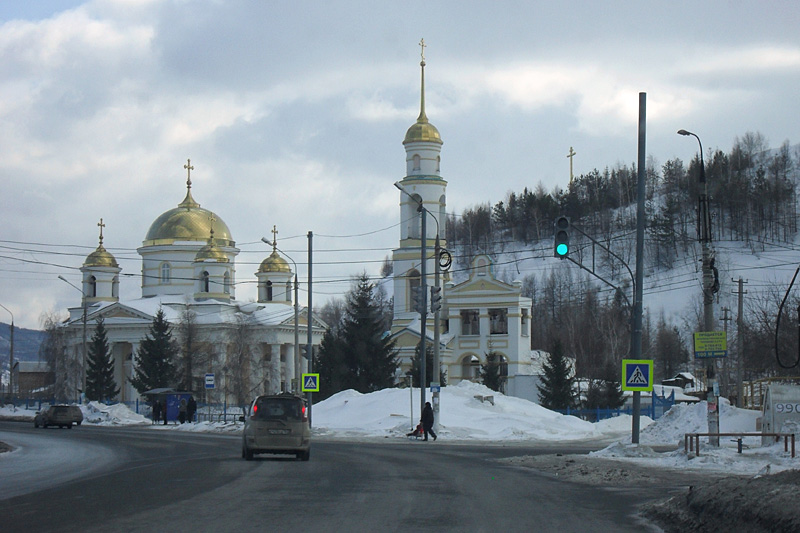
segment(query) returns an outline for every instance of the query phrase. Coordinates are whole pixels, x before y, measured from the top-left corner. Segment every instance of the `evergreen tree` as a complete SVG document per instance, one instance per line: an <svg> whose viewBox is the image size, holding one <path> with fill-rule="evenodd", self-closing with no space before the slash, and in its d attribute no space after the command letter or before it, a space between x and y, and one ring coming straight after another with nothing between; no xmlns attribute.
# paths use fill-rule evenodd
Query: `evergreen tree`
<svg viewBox="0 0 800 533"><path fill-rule="evenodd" d="M418 343L415 349L415 354L412 360L412 366L409 372L412 377L412 387L420 387L420 376L421 356L420 343ZM430 344L426 343L426 388L431 386L433 375L433 348ZM447 381L446 370L440 365L440 379L439 384L443 387L447 385Z"/></svg>
<svg viewBox="0 0 800 533"><path fill-rule="evenodd" d="M175 361L180 351L172 337L171 330L162 310L160 308L153 321L149 333L141 343L135 357L136 363L134 374L130 381L140 394L150 389L175 386L177 382L177 373L175 367Z"/></svg>
<svg viewBox="0 0 800 533"><path fill-rule="evenodd" d="M395 373L398 366L394 342L386 330L383 305L377 296L374 284L369 281L369 277L365 273L355 280L354 287L347 293L345 314L337 331L332 329L327 332L319 351L315 358L314 368L319 369L321 378L328 372L321 384L332 388L322 393L325 397L345 389L352 389L364 393L370 392L393 386L395 382Z"/></svg>
<svg viewBox="0 0 800 533"><path fill-rule="evenodd" d="M568 360L564 354L561 342L557 340L553 348L548 355L547 360L543 365L542 383L539 389L539 401L542 406L549 409L565 409L575 407L575 395L573 389L573 380Z"/></svg>
<svg viewBox="0 0 800 533"><path fill-rule="evenodd" d="M104 325L104 320L99 318L91 342L88 348L86 383L86 398L91 401L106 401L115 398L120 391L114 378L114 362L110 354L106 331Z"/></svg>
<svg viewBox="0 0 800 533"><path fill-rule="evenodd" d="M500 391L502 379L500 366L502 362L502 356L492 351L486 355L487 364L480 366L480 375L482 384L494 391Z"/></svg>

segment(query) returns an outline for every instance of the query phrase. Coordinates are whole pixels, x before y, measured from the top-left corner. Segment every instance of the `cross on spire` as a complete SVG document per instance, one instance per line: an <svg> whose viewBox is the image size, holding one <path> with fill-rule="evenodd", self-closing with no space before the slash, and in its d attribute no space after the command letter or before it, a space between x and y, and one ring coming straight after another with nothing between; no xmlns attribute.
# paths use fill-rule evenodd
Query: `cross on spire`
<svg viewBox="0 0 800 533"><path fill-rule="evenodd" d="M100 231L99 242L101 246L103 242L103 229L105 226L105 224L103 222L103 218L100 218L100 222L97 225L100 227Z"/></svg>
<svg viewBox="0 0 800 533"><path fill-rule="evenodd" d="M569 152L566 157L569 158L570 162L570 183L572 183L573 179L573 159L576 154L576 152L574 151L572 146L571 145Z"/></svg>
<svg viewBox="0 0 800 533"><path fill-rule="evenodd" d="M214 236L214 229L213 225L216 220L217 220L214 214L210 213L209 217L210 225L210 240L213 240Z"/></svg>
<svg viewBox="0 0 800 533"><path fill-rule="evenodd" d="M421 63L424 67L425 61L424 52L424 48L427 46L424 41L424 38L422 38L419 44L421 48Z"/></svg>
<svg viewBox="0 0 800 533"><path fill-rule="evenodd" d="M191 165L190 159L187 159L187 164L184 165L184 168L187 169L187 187L191 189L191 180L190 175L192 170L194 170L194 166Z"/></svg>
<svg viewBox="0 0 800 533"><path fill-rule="evenodd" d="M278 230L276 229L276 225L274 225L272 230L271 231L273 234L273 244L272 242L273 248L273 252L275 252L277 248L277 238Z"/></svg>

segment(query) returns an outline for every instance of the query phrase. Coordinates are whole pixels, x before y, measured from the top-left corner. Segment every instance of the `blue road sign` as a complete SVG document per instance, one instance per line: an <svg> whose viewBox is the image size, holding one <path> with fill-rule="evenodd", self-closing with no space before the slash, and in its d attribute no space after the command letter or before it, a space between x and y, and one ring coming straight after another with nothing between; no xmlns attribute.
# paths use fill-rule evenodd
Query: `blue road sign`
<svg viewBox="0 0 800 533"><path fill-rule="evenodd" d="M652 391L653 387L653 360L622 360L622 390L633 391Z"/></svg>
<svg viewBox="0 0 800 533"><path fill-rule="evenodd" d="M215 389L215 374L213 373L208 373L206 374L205 375L205 388L208 389Z"/></svg>
<svg viewBox="0 0 800 533"><path fill-rule="evenodd" d="M302 392L319 392L319 373L306 373L302 375Z"/></svg>

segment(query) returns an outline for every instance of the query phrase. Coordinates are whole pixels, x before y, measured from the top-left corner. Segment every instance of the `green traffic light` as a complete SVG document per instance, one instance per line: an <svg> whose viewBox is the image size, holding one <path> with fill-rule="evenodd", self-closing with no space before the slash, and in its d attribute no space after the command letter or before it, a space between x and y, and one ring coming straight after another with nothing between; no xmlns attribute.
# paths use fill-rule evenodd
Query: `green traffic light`
<svg viewBox="0 0 800 533"><path fill-rule="evenodd" d="M567 244L561 243L557 245L556 250L557 254L560 256L566 256L568 252L568 248Z"/></svg>

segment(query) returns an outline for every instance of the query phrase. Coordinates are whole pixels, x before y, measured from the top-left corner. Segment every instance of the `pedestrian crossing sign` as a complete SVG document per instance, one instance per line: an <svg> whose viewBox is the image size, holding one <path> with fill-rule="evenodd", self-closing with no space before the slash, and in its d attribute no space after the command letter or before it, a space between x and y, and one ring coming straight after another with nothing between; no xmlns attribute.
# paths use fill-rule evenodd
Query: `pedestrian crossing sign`
<svg viewBox="0 0 800 533"><path fill-rule="evenodd" d="M629 391L636 391L645 392L653 390L653 360L622 360L622 390Z"/></svg>
<svg viewBox="0 0 800 533"><path fill-rule="evenodd" d="M303 373L302 376L302 392L319 392L319 373Z"/></svg>

